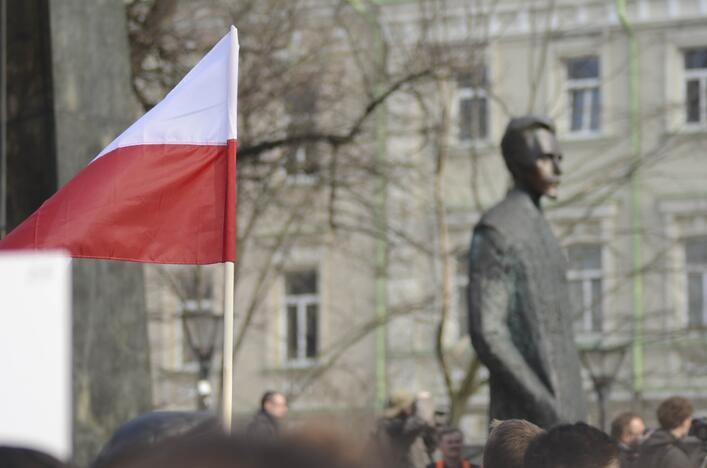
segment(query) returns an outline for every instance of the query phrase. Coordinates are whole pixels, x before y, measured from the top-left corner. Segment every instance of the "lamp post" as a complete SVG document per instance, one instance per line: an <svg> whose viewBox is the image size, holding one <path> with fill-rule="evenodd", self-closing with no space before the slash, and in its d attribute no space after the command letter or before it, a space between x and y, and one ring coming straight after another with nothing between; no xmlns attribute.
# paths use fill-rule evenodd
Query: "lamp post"
<svg viewBox="0 0 707 468"><path fill-rule="evenodd" d="M183 302L181 316L183 329L189 348L197 360L198 368L198 377L196 386L197 394L197 407L201 410L209 409L209 401L212 393L210 379L212 361L222 320L222 316L213 312L211 300L189 300Z"/></svg>
<svg viewBox="0 0 707 468"><path fill-rule="evenodd" d="M630 343L626 342L614 343L605 343L600 341L587 346L580 346L580 354L582 361L590 376L597 399L599 414L599 428L603 430L607 430L606 421L607 405L609 394Z"/></svg>

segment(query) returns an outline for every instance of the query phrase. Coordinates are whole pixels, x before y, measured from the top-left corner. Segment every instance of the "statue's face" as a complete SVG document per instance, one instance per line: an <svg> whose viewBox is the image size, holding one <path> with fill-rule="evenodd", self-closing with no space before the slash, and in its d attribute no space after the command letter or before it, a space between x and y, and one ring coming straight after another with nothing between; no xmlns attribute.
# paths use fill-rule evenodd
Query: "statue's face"
<svg viewBox="0 0 707 468"><path fill-rule="evenodd" d="M546 196L552 199L557 198L560 181L562 155L557 141L553 133L544 129L538 129L533 132L532 136L534 141L530 142L528 150L531 154L526 155L534 162L527 171L523 171L523 182L526 187L539 197Z"/></svg>

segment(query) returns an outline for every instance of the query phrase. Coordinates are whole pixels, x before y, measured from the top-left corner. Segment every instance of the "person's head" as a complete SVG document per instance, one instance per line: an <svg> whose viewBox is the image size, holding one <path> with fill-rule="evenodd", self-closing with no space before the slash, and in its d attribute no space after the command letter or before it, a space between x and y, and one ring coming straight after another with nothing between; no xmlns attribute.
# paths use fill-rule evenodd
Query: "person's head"
<svg viewBox="0 0 707 468"><path fill-rule="evenodd" d="M361 468L358 451L352 452L350 448L352 444L350 440L341 440L336 434L312 437L307 434L297 434L296 439L288 436L278 440L263 440L241 437L237 435L215 434L198 438L184 436L162 441L157 444L137 450L120 460L115 460L102 468L192 468L196 467L223 468Z"/></svg>
<svg viewBox="0 0 707 468"><path fill-rule="evenodd" d="M643 419L638 415L630 411L619 414L612 422L611 427L611 435L614 439L623 444L630 447L637 447L641 443L646 428Z"/></svg>
<svg viewBox="0 0 707 468"><path fill-rule="evenodd" d="M547 196L553 199L557 197L561 171L560 165L562 156L555 134L555 128L553 123L549 118L533 115L528 115L511 119L507 126L501 142L501 149L504 160L516 184L528 191L536 197Z"/></svg>
<svg viewBox="0 0 707 468"><path fill-rule="evenodd" d="M464 435L460 429L452 427L447 427L438 431L438 447L442 455L445 460L457 460L461 459L464 440Z"/></svg>
<svg viewBox="0 0 707 468"><path fill-rule="evenodd" d="M281 419L285 417L288 411L287 399L283 394L275 391L266 391L261 398L261 410L273 417L277 419Z"/></svg>
<svg viewBox="0 0 707 468"><path fill-rule="evenodd" d="M669 431L677 438L681 438L688 434L691 424L691 419L693 412L693 406L687 399L678 396L674 396L663 401L659 406L656 413L659 424L662 429Z"/></svg>
<svg viewBox="0 0 707 468"><path fill-rule="evenodd" d="M409 416L415 413L415 409L416 399L414 395L406 391L395 391L390 397L385 408L384 413L384 417Z"/></svg>
<svg viewBox="0 0 707 468"><path fill-rule="evenodd" d="M525 468L619 468L619 451L617 443L607 434L595 428L584 423L564 424L552 428L531 442L525 454Z"/></svg>
<svg viewBox="0 0 707 468"><path fill-rule="evenodd" d="M32 449L22 447L8 446L0 446L0 466L4 468L65 468L69 466L49 454Z"/></svg>
<svg viewBox="0 0 707 468"><path fill-rule="evenodd" d="M483 459L483 466L486 468L523 468L523 464L525 452L529 444L533 440L540 434L544 432L541 428L525 420L512 419L503 421L494 421L484 450Z"/></svg>
<svg viewBox="0 0 707 468"><path fill-rule="evenodd" d="M95 460L91 463L90 468L102 468L118 462L136 452L147 449L160 443L183 437L196 438L208 437L222 434L222 424L215 415L205 412L175 411L157 411L140 415L128 421L116 429L109 439L101 449Z"/></svg>

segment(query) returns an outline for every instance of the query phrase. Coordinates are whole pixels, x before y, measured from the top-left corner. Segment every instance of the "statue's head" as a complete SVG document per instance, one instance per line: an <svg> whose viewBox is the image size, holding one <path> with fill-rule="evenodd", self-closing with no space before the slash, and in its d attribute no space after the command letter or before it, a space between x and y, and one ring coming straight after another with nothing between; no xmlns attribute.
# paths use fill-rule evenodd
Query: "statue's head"
<svg viewBox="0 0 707 468"><path fill-rule="evenodd" d="M533 115L529 115L521 117L513 118L508 124L501 143L502 153L506 164L514 179L516 185L528 191L539 199L543 195L553 198L557 197L561 171L560 165L562 156L555 134L555 126L549 118Z"/></svg>

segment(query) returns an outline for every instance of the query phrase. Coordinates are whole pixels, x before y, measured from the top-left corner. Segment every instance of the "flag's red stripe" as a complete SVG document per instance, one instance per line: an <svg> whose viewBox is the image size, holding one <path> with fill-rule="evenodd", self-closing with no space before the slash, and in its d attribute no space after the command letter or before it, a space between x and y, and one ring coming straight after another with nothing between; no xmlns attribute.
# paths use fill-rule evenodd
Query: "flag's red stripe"
<svg viewBox="0 0 707 468"><path fill-rule="evenodd" d="M226 145L142 145L116 149L90 164L49 199L32 215L0 242L0 249L32 249L65 248L74 257L109 259L161 263L205 264L235 260L235 140Z"/></svg>
<svg viewBox="0 0 707 468"><path fill-rule="evenodd" d="M237 148L237 140L228 140L227 151L227 181L226 179L227 200L224 219L226 224L225 228L224 245L224 257L226 261L235 261L236 255L236 183L237 158L236 156Z"/></svg>

